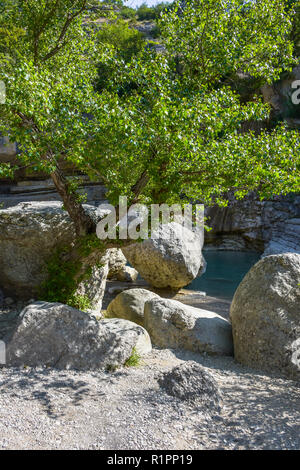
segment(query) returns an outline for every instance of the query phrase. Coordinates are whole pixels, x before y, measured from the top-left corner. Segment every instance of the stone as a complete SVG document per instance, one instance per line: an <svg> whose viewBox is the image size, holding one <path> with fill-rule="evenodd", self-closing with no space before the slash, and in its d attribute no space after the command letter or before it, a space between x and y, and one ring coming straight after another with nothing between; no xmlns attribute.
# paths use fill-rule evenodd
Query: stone
<svg viewBox="0 0 300 470"><path fill-rule="evenodd" d="M78 286L76 291L76 295L81 296L85 298L89 301L91 307L85 310L91 313L101 314L102 302L104 296L106 285L107 276L109 271L107 260L107 256L105 254L101 259L103 266L99 267L96 266L92 267L90 276L87 281L82 281Z"/></svg>
<svg viewBox="0 0 300 470"><path fill-rule="evenodd" d="M297 355L300 351L300 254L291 253L267 256L263 258L251 268L240 284L235 294L231 305L230 314L233 329L234 351L236 360L248 366L284 375L293 379L300 379L300 360Z"/></svg>
<svg viewBox="0 0 300 470"><path fill-rule="evenodd" d="M33 180L28 180L28 173L29 169L22 168L17 170L18 183L14 183L9 180L0 180L0 183L5 183L0 186L0 199L4 209L18 205L16 204L27 202L27 203L43 201L57 201L61 202L61 198L57 192L52 179L45 179L46 175L43 175L36 172L32 173ZM107 190L103 184L99 183L91 183L88 177L81 176L81 183L78 192L85 195L88 205L98 206L101 203L107 202L105 199L105 194ZM19 163L15 157L11 159L1 158L1 143L0 145L0 162L10 160L10 163L15 164ZM66 173L72 178L73 170L65 168ZM36 179L38 176L39 180Z"/></svg>
<svg viewBox="0 0 300 470"><path fill-rule="evenodd" d="M207 223L212 229L205 233L205 245L207 249L211 248L216 249L235 251L253 251L264 252L266 249L266 254L272 254L273 248L269 248L269 244L278 241L280 238L281 251L285 252L296 250L299 245L299 233L297 229L295 219L299 219L300 215L300 195L275 196L270 200L261 201L255 193L251 193L242 200L236 200L231 192L227 197L229 206L225 207L212 206L206 208L205 214L207 218Z"/></svg>
<svg viewBox="0 0 300 470"><path fill-rule="evenodd" d="M139 275L138 271L133 268L129 266L124 266L124 268L120 270L119 271L116 275L116 279L121 282L135 282L137 279Z"/></svg>
<svg viewBox="0 0 300 470"><path fill-rule="evenodd" d="M10 297L6 297L4 301L5 305L9 306L13 304L14 302L14 300Z"/></svg>
<svg viewBox="0 0 300 470"><path fill-rule="evenodd" d="M129 262L139 273L142 277L153 286L159 288L169 288L177 290L189 284L192 280L196 278L201 268L202 260L202 253L201 253L203 241L201 235L186 228L176 222L172 222L168 224L161 225L157 231L153 233L152 238L139 243L133 244L123 248L123 252Z"/></svg>
<svg viewBox="0 0 300 470"><path fill-rule="evenodd" d="M115 299L112 300L108 306L107 311L107 315L112 318L116 317L119 318L123 318L131 321L143 326L144 324L144 308L145 302L154 298L161 298L156 294L152 292L145 289L137 288L125 290L118 294Z"/></svg>
<svg viewBox="0 0 300 470"><path fill-rule="evenodd" d="M199 408L211 414L219 413L221 409L222 398L217 383L212 375L199 364L193 361L187 361L167 372L161 373L158 378L158 382L160 386L167 394L176 398L193 406L193 408Z"/></svg>
<svg viewBox="0 0 300 470"><path fill-rule="evenodd" d="M141 327L127 320L115 319L109 319L97 321L95 317L85 312L80 311L63 304L42 302L37 302L26 307L21 313L15 330L7 343L6 354L7 366L47 366L59 369L93 370L100 369L114 369L125 364L132 354L134 347L140 356L151 351L151 343L148 333Z"/></svg>
<svg viewBox="0 0 300 470"><path fill-rule="evenodd" d="M272 238L266 246L264 251L263 256L268 256L268 255L285 253L289 252L292 253L300 253L300 218L293 218L287 220L283 223L276 226L273 230Z"/></svg>
<svg viewBox="0 0 300 470"><path fill-rule="evenodd" d="M116 278L120 271L123 271L127 263L127 262L126 258L122 252L122 250L117 248L113 248L108 250L108 266L109 268L108 279Z"/></svg>
<svg viewBox="0 0 300 470"><path fill-rule="evenodd" d="M285 74L282 79L278 81L274 84L266 84L261 88L261 92L263 96L264 102L270 104L273 112L273 116L288 119L292 115L298 115L297 109L297 105L292 103L291 95L297 90L292 88L293 82L300 80L300 65L297 65L290 74Z"/></svg>
<svg viewBox="0 0 300 470"><path fill-rule="evenodd" d="M75 232L73 224L66 211L62 210L62 203L55 201L49 202L39 202L21 203L7 209L0 210L0 285L7 295L11 295L16 298L27 299L38 296L40 292L40 286L48 277L47 262L57 250L71 246L75 239ZM93 268L89 281L80 283L77 294L86 296L95 310L100 310L108 272L107 260L109 255L109 251L100 259L102 266ZM86 211L97 220L106 213L98 212L94 206L84 205ZM110 269L113 270L113 263L116 257L110 257ZM122 262L126 261L122 254Z"/></svg>
<svg viewBox="0 0 300 470"><path fill-rule="evenodd" d="M232 333L230 323L216 313L188 306L174 300L158 298L154 298L145 302L144 313L144 326L149 333L152 341L155 345L165 348L184 349L196 352L220 355L233 355Z"/></svg>

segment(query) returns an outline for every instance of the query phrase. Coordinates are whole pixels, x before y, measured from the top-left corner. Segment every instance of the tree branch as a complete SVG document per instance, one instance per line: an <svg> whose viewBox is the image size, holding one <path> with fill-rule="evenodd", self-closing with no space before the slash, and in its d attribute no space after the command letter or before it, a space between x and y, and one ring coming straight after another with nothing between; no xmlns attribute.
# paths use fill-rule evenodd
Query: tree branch
<svg viewBox="0 0 300 470"><path fill-rule="evenodd" d="M59 36L53 49L48 52L42 59L42 63L48 60L57 54L59 51L66 43L64 40L68 30L73 21L84 11L87 5L87 0L83 0L82 6L76 11L72 14L67 16L67 18L63 26Z"/></svg>

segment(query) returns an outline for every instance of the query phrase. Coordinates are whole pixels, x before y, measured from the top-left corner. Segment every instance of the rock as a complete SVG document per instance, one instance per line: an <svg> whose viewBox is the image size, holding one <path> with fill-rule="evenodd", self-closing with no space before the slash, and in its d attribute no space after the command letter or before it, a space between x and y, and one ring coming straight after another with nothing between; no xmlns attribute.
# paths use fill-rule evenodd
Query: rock
<svg viewBox="0 0 300 470"><path fill-rule="evenodd" d="M74 240L75 236L74 226L66 211L63 210L60 202L54 201L50 202L40 202L22 203L10 208L0 210L0 284L5 290L7 294L19 298L27 299L39 295L40 285L48 278L47 263L50 257L59 249L70 246ZM100 310L108 271L107 262L108 253L101 260L102 267L93 269L90 279L81 284L77 293L88 297L94 309ZM93 206L85 205L85 209L97 219L100 215ZM110 269L113 269L113 257L110 261Z"/></svg>
<svg viewBox="0 0 300 470"><path fill-rule="evenodd" d="M249 366L285 375L292 379L300 377L300 361L297 357L297 346L300 353L300 254L291 253L268 256L260 260L246 275L236 291L231 306L230 315L233 331L235 360Z"/></svg>
<svg viewBox="0 0 300 470"><path fill-rule="evenodd" d="M300 253L300 218L294 218L286 220L283 224L277 225L273 230L272 238L267 245L263 254L265 256L290 252L291 253Z"/></svg>
<svg viewBox="0 0 300 470"><path fill-rule="evenodd" d="M198 272L197 277L201 277L204 273L205 274L207 267L207 263L203 255L202 255L200 268Z"/></svg>
<svg viewBox="0 0 300 470"><path fill-rule="evenodd" d="M97 321L94 316L62 304L42 302L37 302L26 307L20 315L16 329L8 342L6 350L7 366L48 366L60 369L76 369L81 370L112 369L123 365L131 355L134 347L140 355L151 352L151 343L148 333L141 327L129 321L118 319L105 320Z"/></svg>
<svg viewBox="0 0 300 470"><path fill-rule="evenodd" d="M108 289L108 293L111 295L119 294L120 293L124 291L125 289L126 291L126 286L122 285L123 286L117 286L111 287Z"/></svg>
<svg viewBox="0 0 300 470"><path fill-rule="evenodd" d="M161 387L167 394L172 396L195 407L206 411L210 414L214 414L216 412L220 412L222 400L218 386L213 376L208 372L199 364L193 361L189 361L175 367L170 371L161 374L158 378L158 382Z"/></svg>
<svg viewBox="0 0 300 470"><path fill-rule="evenodd" d="M206 208L207 224L213 229L205 234L205 240L206 248L214 248L225 250L252 250L262 252L268 249L268 244L274 240L280 238L282 247L284 251L289 251L290 247L299 244L299 236L294 227L290 232L286 228L290 223L294 225L292 221L300 217L300 196L291 195L285 196L276 196L272 200L260 201L258 197L252 193L242 200L236 200L232 194L228 194L228 207L222 207L214 206ZM272 254L270 250L268 254Z"/></svg>
<svg viewBox="0 0 300 470"><path fill-rule="evenodd" d="M0 340L2 340L13 332L16 326L18 319L18 317L22 309L18 306L14 306L14 308L5 309L5 311L0 312Z"/></svg>
<svg viewBox="0 0 300 470"><path fill-rule="evenodd" d="M100 267L94 266L89 277L87 281L82 281L78 286L76 291L76 295L84 297L88 300L91 306L87 311L91 313L95 313L100 314L102 306L102 301L104 296L106 285L107 276L109 270L107 261L107 257L108 256L104 255L101 260L104 265Z"/></svg>
<svg viewBox="0 0 300 470"><path fill-rule="evenodd" d="M109 269L108 277L109 279L116 278L120 271L123 271L127 263L127 261L121 249L113 248L108 250L108 259L109 259L108 263Z"/></svg>
<svg viewBox="0 0 300 470"><path fill-rule="evenodd" d="M205 352L209 354L228 355L233 355L232 335L230 323L216 313L188 306L174 300L153 298L153 299L146 301L144 311L144 326L149 333L153 343L159 347L168 348L177 348L184 349L196 352Z"/></svg>
<svg viewBox="0 0 300 470"><path fill-rule="evenodd" d="M288 121L291 116L297 116L298 114L297 105L292 102L291 96L296 89L291 87L294 81L300 80L300 65L297 65L289 75L285 74L282 79L274 84L267 84L262 87L261 90L263 96L264 102L270 104L273 112L273 117L277 117L284 118Z"/></svg>
<svg viewBox="0 0 300 470"><path fill-rule="evenodd" d="M135 288L131 289L125 290L118 294L115 299L111 301L107 309L107 315L112 318L116 317L119 318L123 318L131 321L143 326L144 324L144 308L145 302L154 298L161 298L156 294L152 292L145 289Z"/></svg>
<svg viewBox="0 0 300 470"><path fill-rule="evenodd" d="M172 223L163 225L154 233L154 237L143 242L127 246L122 249L124 254L129 262L140 274L145 280L155 287L160 288L165 288L169 287L177 290L191 282L198 274L201 267L202 257L201 251L203 242L198 232L194 232L173 221Z"/></svg>
<svg viewBox="0 0 300 470"><path fill-rule="evenodd" d="M1 288L0 290L0 304L1 306L4 302L4 297L5 299L4 294Z"/></svg>
<svg viewBox="0 0 300 470"><path fill-rule="evenodd" d="M9 306L13 304L14 302L14 300L10 297L6 297L4 301L5 305Z"/></svg>
<svg viewBox="0 0 300 470"><path fill-rule="evenodd" d="M139 273L133 268L129 266L125 266L124 268L119 271L116 275L116 279L121 282L134 282L137 280Z"/></svg>
<svg viewBox="0 0 300 470"><path fill-rule="evenodd" d="M28 202L29 203L41 201L57 201L61 202L61 198L57 192L52 179L46 179L46 175L39 174L35 172L32 173L33 180L28 180L28 167L26 170L19 167L16 173L18 179L18 183L13 183L9 180L2 180L0 177L0 198L3 208L12 207L20 203ZM97 206L101 203L107 202L105 196L107 190L102 183L91 183L88 177L81 176L82 186L80 183L79 193L84 194L87 200L87 204ZM21 162L14 158L10 159L5 158L1 158L1 143L0 146L0 164L8 160L13 164L20 164ZM73 170L65 168L65 174L70 175L74 174ZM42 179L39 180L35 179L38 177Z"/></svg>

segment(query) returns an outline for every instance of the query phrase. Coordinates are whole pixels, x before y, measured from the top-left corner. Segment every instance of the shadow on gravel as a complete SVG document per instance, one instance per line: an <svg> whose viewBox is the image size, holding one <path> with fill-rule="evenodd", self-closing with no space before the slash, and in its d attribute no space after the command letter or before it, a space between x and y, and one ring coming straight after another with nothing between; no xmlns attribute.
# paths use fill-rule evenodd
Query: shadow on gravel
<svg viewBox="0 0 300 470"><path fill-rule="evenodd" d="M63 371L55 371L56 377L53 377L53 370L47 369L41 371L17 369L6 369L5 375L0 377L0 394L2 388L9 392L11 396L19 397L27 401L38 400L43 407L48 416L54 419L65 415L65 408L59 408L55 406L57 395L61 393L68 397L68 404L75 406L79 406L87 397L92 398L102 396L98 391L96 394L91 385L86 382L79 377L69 378L70 372L66 373Z"/></svg>
<svg viewBox="0 0 300 470"><path fill-rule="evenodd" d="M173 352L178 359L185 360L192 360L210 369L217 379L223 396L223 409L218 419L212 420L210 425L205 431L205 437L216 448L228 448L229 442L232 448L253 449L300 449L300 383L279 376L269 375L261 371L250 369L235 362L233 358L219 357L211 357L178 350ZM200 423L194 427L195 434L203 435L203 429Z"/></svg>

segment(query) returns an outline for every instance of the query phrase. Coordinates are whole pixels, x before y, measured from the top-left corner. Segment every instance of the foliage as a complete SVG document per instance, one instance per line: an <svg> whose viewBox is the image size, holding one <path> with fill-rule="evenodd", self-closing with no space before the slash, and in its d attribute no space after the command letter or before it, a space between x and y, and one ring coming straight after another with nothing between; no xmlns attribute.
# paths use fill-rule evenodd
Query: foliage
<svg viewBox="0 0 300 470"><path fill-rule="evenodd" d="M132 351L131 355L126 361L124 365L126 367L137 367L140 363L141 357L137 351L135 347L134 347Z"/></svg>
<svg viewBox="0 0 300 470"><path fill-rule="evenodd" d="M219 84L223 77L230 77L239 70L256 78L262 77L269 82L278 78L282 69L291 69L292 43L287 40L292 28L292 19L286 9L286 2L279 0L258 0L254 2L246 2L242 0L225 1L221 0L188 0L183 7L179 1L175 9L163 15L160 23L162 34L169 52L175 57L179 58L187 84L200 86L204 84L214 85Z"/></svg>
<svg viewBox="0 0 300 470"><path fill-rule="evenodd" d="M139 21L154 20L159 18L160 14L166 10L168 11L170 8L170 4L166 2L161 2L156 5L151 7L146 4L148 3L145 3L141 4L137 10L136 14Z"/></svg>
<svg viewBox="0 0 300 470"><path fill-rule="evenodd" d="M126 21L120 19L104 24L101 29L97 34L97 40L99 43L112 49L112 55L107 57L105 61L100 62L98 65L98 77L96 86L98 91L101 91L108 87L111 82L116 81L118 84L119 78L120 68L118 64L122 67L123 63L129 63L132 57L139 54L144 48L146 43L142 34L135 29L130 27Z"/></svg>
<svg viewBox="0 0 300 470"><path fill-rule="evenodd" d="M139 21L152 20L154 20L156 16L155 11L155 9L150 7L145 3L144 3L140 5L140 6L137 10L137 17Z"/></svg>
<svg viewBox="0 0 300 470"><path fill-rule="evenodd" d="M132 8L125 6L124 6L120 8L119 13L120 17L124 19L126 19L135 20L136 16L136 10Z"/></svg>
<svg viewBox="0 0 300 470"><path fill-rule="evenodd" d="M270 109L254 96L250 102L243 102L231 86L231 81L241 71L262 82L278 79L283 69L290 70L293 65L293 43L289 40L292 27L291 15L284 0L259 0L245 3L241 0L192 0L176 4L159 22L167 53L159 54L147 49L135 54L122 57L115 40L115 46L99 41L99 33L84 22L86 12L84 0L7 0L0 3L6 7L0 19L0 26L24 32L15 44L4 51L11 60L3 62L0 79L5 80L7 91L6 105L1 105L1 130L5 135L9 128L12 139L18 141L22 151L21 160L37 169L52 173L57 169L57 160L64 157L92 179L103 181L108 188L107 197L116 206L120 195L128 196L129 202L162 203L181 203L192 198L207 203L224 201L224 194L230 189L235 189L240 197L254 189L264 198L276 194L299 191L300 140L298 132L279 127L270 132L263 131L257 135L241 132L243 122L268 120ZM97 77L99 64L112 64L114 72L108 87L99 93L93 86ZM106 28L113 28L113 22Z"/></svg>
<svg viewBox="0 0 300 470"><path fill-rule="evenodd" d="M79 310L85 311L93 308L91 302L87 296L82 295L78 295L74 294L69 300L68 298L67 304Z"/></svg>
<svg viewBox="0 0 300 470"><path fill-rule="evenodd" d="M48 276L44 283L42 283L40 290L40 297L50 302L60 302L82 310L91 309L91 303L87 297L76 293L79 284L84 281L88 281L92 273L92 268L87 264L85 267L84 261L90 254L96 250L100 252L104 250L102 243L96 236L96 234L92 234L78 239L77 246L78 256L73 258L67 257L71 247L63 247L57 250L49 259L47 265Z"/></svg>
<svg viewBox="0 0 300 470"><path fill-rule="evenodd" d="M288 5L289 7L294 9L294 13L292 16L292 24L291 39L293 43L295 48L296 54L299 58L300 54L300 1L298 0L289 0Z"/></svg>
<svg viewBox="0 0 300 470"><path fill-rule="evenodd" d="M97 40L103 44L112 46L118 54L125 62L129 62L131 58L139 53L143 49L145 45L145 41L143 36L140 32L135 29L130 27L126 21L118 19L104 24L103 25L100 30L97 34Z"/></svg>
<svg viewBox="0 0 300 470"><path fill-rule="evenodd" d="M48 278L41 286L39 294L40 298L44 299L50 302L60 302L75 307L78 303L76 299L76 292L78 284L75 279L81 267L81 263L78 261L66 261L61 257L62 251L57 249L57 252L52 255L47 264Z"/></svg>

